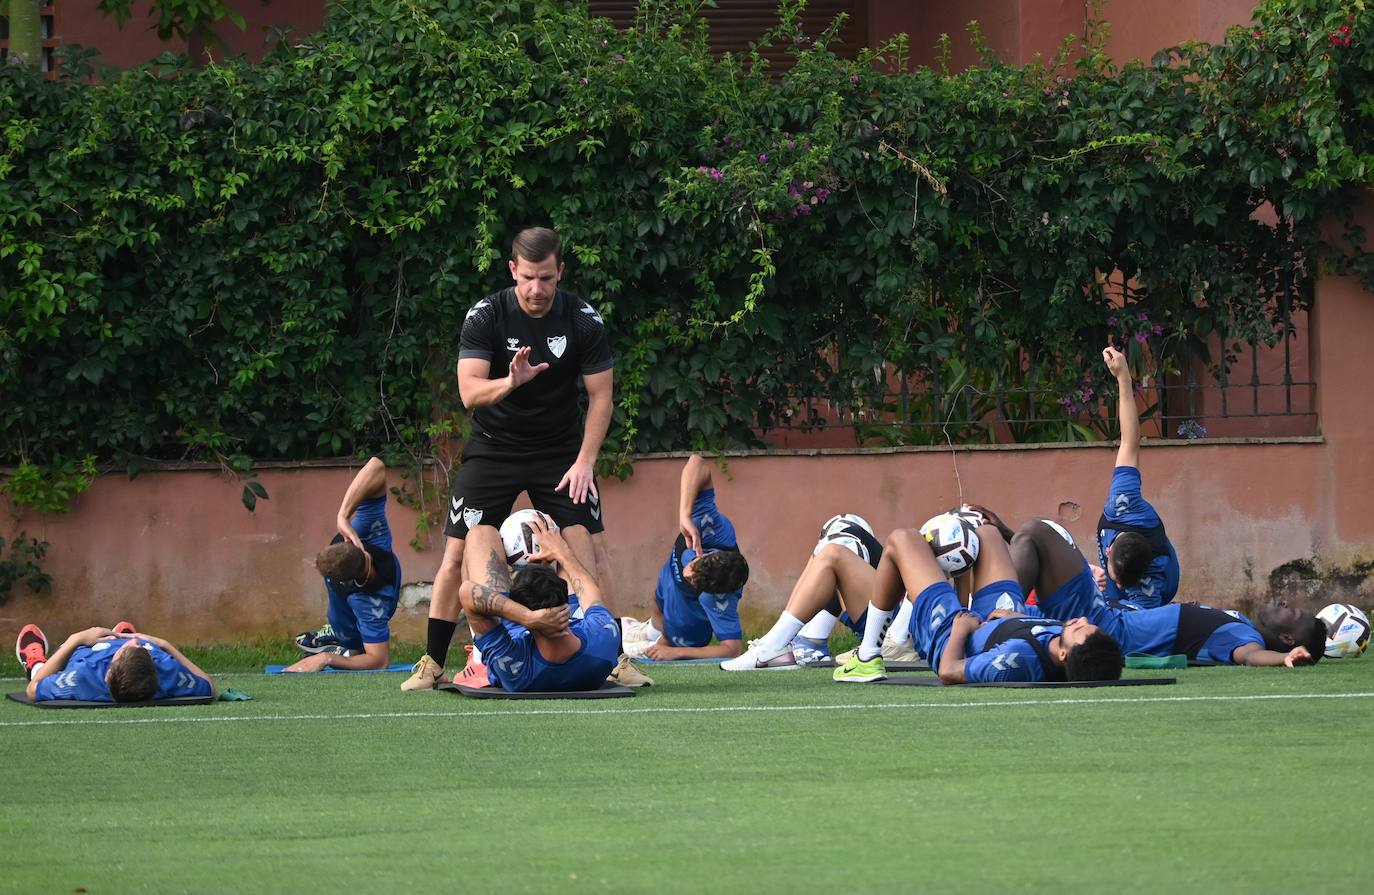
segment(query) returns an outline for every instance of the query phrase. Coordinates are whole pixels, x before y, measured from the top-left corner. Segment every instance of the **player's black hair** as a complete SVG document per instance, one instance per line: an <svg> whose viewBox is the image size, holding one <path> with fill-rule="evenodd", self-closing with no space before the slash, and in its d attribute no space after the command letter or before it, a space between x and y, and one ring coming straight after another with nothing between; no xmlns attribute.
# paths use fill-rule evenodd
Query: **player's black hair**
<svg viewBox="0 0 1374 895"><path fill-rule="evenodd" d="M565 605L568 601L568 584L548 565L530 565L516 569L512 581L509 598L531 610L545 609Z"/></svg>
<svg viewBox="0 0 1374 895"><path fill-rule="evenodd" d="M1143 534L1128 531L1119 533L1111 544L1111 550L1108 561L1115 575L1115 581L1122 588L1133 587L1141 582L1153 557L1153 551L1149 541Z"/></svg>
<svg viewBox="0 0 1374 895"><path fill-rule="evenodd" d="M562 245L560 236L551 229L539 227L525 229L519 232L512 241L511 261L522 259L532 262L539 263L552 256L556 264L562 264L561 251Z"/></svg>
<svg viewBox="0 0 1374 895"><path fill-rule="evenodd" d="M735 550L719 550L699 557L694 564L691 579L692 584L700 591L713 594L726 594L742 588L747 582L749 574L748 564L742 554Z"/></svg>
<svg viewBox="0 0 1374 895"><path fill-rule="evenodd" d="M158 684L156 667L150 652L139 645L122 649L112 662L107 673L107 682L113 701L121 703L142 702L151 700L156 693Z"/></svg>
<svg viewBox="0 0 1374 895"><path fill-rule="evenodd" d="M1325 624L1316 615L1309 615L1300 620L1294 633L1295 645L1305 646L1312 657L1313 664L1318 662L1324 657L1328 631Z"/></svg>
<svg viewBox="0 0 1374 895"><path fill-rule="evenodd" d="M1116 680L1120 678L1124 665L1124 659L1120 646L1116 640L1104 631L1098 630L1068 652L1065 662L1065 674L1069 681L1081 681Z"/></svg>

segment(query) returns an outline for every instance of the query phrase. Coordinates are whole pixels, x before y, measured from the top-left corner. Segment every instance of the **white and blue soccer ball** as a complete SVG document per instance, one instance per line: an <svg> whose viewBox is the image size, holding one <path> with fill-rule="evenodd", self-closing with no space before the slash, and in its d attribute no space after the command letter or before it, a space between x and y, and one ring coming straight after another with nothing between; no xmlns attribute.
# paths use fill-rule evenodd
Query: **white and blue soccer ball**
<svg viewBox="0 0 1374 895"><path fill-rule="evenodd" d="M529 556L539 551L537 532L529 523L539 517L550 530L558 531L558 526L548 515L536 510L526 508L510 514L501 525L499 530L508 563L513 566L523 566L529 564Z"/></svg>
<svg viewBox="0 0 1374 895"><path fill-rule="evenodd" d="M986 521L982 512L965 505L949 510L947 514L956 516L964 520L969 527L974 530L983 525Z"/></svg>
<svg viewBox="0 0 1374 895"><path fill-rule="evenodd" d="M953 513L943 513L928 520L920 529L920 534L930 546L939 565L949 576L956 577L969 570L977 559L979 552L979 538L969 520Z"/></svg>
<svg viewBox="0 0 1374 895"><path fill-rule="evenodd" d="M1368 646L1371 635L1371 625L1368 616L1359 608L1349 604L1335 603L1325 607L1316 615L1327 628L1327 637L1324 655L1329 658L1352 658L1360 656Z"/></svg>
<svg viewBox="0 0 1374 895"><path fill-rule="evenodd" d="M865 519L853 514L839 514L829 518L822 527L819 539L813 550L813 556L817 555L827 546L834 544L848 550L867 562L871 562L869 551L865 543L850 532L855 528L861 529L873 536L873 529Z"/></svg>

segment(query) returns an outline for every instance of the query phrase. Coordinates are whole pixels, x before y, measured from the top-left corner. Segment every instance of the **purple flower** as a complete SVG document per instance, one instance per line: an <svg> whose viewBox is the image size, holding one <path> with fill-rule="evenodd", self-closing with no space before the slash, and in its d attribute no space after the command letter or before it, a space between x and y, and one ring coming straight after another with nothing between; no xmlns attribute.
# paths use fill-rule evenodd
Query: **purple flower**
<svg viewBox="0 0 1374 895"><path fill-rule="evenodd" d="M796 141L790 139L786 141L787 149L795 149L797 145Z"/></svg>
<svg viewBox="0 0 1374 895"><path fill-rule="evenodd" d="M1136 341L1143 344L1147 341L1147 334L1143 332L1139 332L1135 336Z"/></svg>
<svg viewBox="0 0 1374 895"><path fill-rule="evenodd" d="M1190 419L1185 421L1178 427L1177 434L1181 437L1192 440L1198 439L1206 436L1207 432L1204 426L1195 420Z"/></svg>
<svg viewBox="0 0 1374 895"><path fill-rule="evenodd" d="M1149 163L1153 161L1153 155L1148 154L1143 157L1145 162Z"/></svg>
<svg viewBox="0 0 1374 895"><path fill-rule="evenodd" d="M809 205L801 205L796 207L796 212L800 215L809 215L811 210Z"/></svg>
<svg viewBox="0 0 1374 895"><path fill-rule="evenodd" d="M1117 327L1118 321L1117 317L1113 315L1107 318L1107 325L1112 328Z"/></svg>
<svg viewBox="0 0 1374 895"><path fill-rule="evenodd" d="M767 163L767 157L766 153L760 153L757 160L761 163Z"/></svg>
<svg viewBox="0 0 1374 895"><path fill-rule="evenodd" d="M860 76L857 74L851 74L850 79L851 83L857 84L860 80Z"/></svg>
<svg viewBox="0 0 1374 895"><path fill-rule="evenodd" d="M719 181L723 179L723 173L718 169L713 167L709 169L708 176L715 181Z"/></svg>
<svg viewBox="0 0 1374 895"><path fill-rule="evenodd" d="M1161 325L1157 324L1152 326L1153 335L1158 336L1162 335L1163 329Z"/></svg>
<svg viewBox="0 0 1374 895"><path fill-rule="evenodd" d="M831 191L823 187L816 191L816 197L822 202L827 201Z"/></svg>
<svg viewBox="0 0 1374 895"><path fill-rule="evenodd" d="M578 83L582 86L587 86L589 82L587 78L580 78Z"/></svg>
<svg viewBox="0 0 1374 895"><path fill-rule="evenodd" d="M622 63L624 60L623 54L615 53L612 58L614 62L618 63Z"/></svg>
<svg viewBox="0 0 1374 895"><path fill-rule="evenodd" d="M1148 314L1144 312L1137 313L1137 320L1143 322L1148 320Z"/></svg>

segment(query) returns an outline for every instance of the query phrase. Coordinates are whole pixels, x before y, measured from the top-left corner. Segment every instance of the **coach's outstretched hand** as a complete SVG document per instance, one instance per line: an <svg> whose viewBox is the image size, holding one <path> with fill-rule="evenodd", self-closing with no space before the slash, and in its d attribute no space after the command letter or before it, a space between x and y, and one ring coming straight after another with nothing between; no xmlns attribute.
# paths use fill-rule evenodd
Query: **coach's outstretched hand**
<svg viewBox="0 0 1374 895"><path fill-rule="evenodd" d="M525 346L518 349L513 356L509 364L508 377L512 390L521 386L548 368L549 363L542 363L532 366L529 361L531 350L531 346Z"/></svg>

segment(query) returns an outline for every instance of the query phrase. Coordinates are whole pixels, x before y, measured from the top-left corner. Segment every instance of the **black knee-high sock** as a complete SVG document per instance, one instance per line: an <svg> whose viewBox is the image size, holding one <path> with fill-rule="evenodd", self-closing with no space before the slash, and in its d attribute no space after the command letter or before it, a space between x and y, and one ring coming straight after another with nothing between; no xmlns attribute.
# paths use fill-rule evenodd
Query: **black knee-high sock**
<svg viewBox="0 0 1374 895"><path fill-rule="evenodd" d="M441 619L429 618L427 628L427 647L426 652L430 658L442 667L446 665L447 656L455 632L457 628L457 623Z"/></svg>

